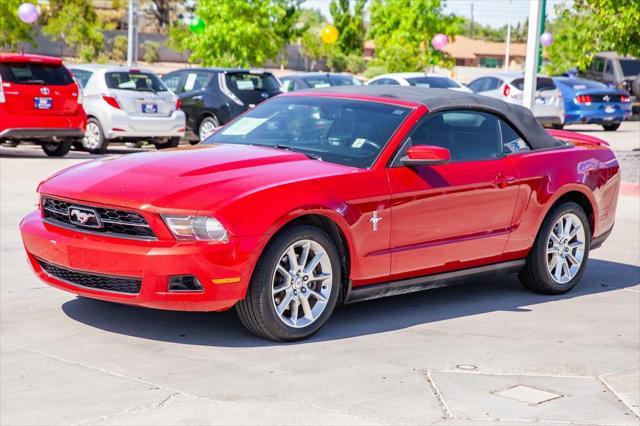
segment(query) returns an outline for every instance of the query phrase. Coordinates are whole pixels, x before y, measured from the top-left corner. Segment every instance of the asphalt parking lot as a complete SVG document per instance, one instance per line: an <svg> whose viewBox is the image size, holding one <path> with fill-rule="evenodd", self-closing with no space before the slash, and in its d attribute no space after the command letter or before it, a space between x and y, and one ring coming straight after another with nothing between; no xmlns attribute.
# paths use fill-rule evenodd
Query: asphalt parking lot
<svg viewBox="0 0 640 426"><path fill-rule="evenodd" d="M233 311L221 313L181 313L129 307L75 297L39 282L29 270L18 233L18 222L35 205L35 185L50 173L93 156L77 151L62 159L47 159L38 147L0 148L0 376L0 423L5 424L538 424L639 425L640 416L640 197L621 196L614 231L603 247L593 252L582 282L570 293L557 297L535 295L524 290L514 277L470 282L454 287L339 307L329 323L311 339L297 344L276 344L247 335ZM640 122L625 123L618 132L604 132L593 126L571 126L607 140L619 154L625 182L640 182ZM128 153L136 150L118 147L109 153Z"/></svg>

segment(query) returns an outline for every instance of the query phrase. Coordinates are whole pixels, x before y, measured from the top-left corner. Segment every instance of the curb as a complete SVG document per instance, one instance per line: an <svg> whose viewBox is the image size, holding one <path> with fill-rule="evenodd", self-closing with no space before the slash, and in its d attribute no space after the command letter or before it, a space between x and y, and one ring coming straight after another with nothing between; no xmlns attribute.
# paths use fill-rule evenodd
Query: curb
<svg viewBox="0 0 640 426"><path fill-rule="evenodd" d="M640 197L640 183L626 182L622 181L620 187L620 195L625 196L627 196Z"/></svg>

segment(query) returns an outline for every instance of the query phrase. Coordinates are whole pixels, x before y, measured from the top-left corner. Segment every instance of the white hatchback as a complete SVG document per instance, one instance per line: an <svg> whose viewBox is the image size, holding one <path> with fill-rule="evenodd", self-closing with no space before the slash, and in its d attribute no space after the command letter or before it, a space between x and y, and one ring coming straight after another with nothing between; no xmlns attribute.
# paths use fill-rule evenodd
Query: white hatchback
<svg viewBox="0 0 640 426"><path fill-rule="evenodd" d="M377 76L367 82L366 85L390 85L411 86L431 88L448 89L463 92L471 92L468 88L449 77L443 75L431 73L411 72L406 73L390 73Z"/></svg>
<svg viewBox="0 0 640 426"><path fill-rule="evenodd" d="M136 142L145 141L155 144L157 148L177 147L185 132L185 115L180 109L179 97L178 99L152 71L113 66L88 64L90 65L73 65L68 68L83 87L84 108L88 117L86 132L82 144L83 148L93 153L104 153L109 142Z"/></svg>
<svg viewBox="0 0 640 426"><path fill-rule="evenodd" d="M551 78L543 76L538 76L537 80L533 113L536 118L542 125L559 129L563 128L564 122L564 103L561 91L557 87ZM476 78L466 85L475 93L501 99L509 103L522 104L523 99L524 77L523 73L514 73L507 72L488 75Z"/></svg>

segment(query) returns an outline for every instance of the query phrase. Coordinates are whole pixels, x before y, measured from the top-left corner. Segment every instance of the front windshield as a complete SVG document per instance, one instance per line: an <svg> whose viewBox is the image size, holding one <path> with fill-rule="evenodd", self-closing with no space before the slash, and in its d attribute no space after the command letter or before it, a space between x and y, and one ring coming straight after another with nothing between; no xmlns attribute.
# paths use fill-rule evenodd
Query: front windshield
<svg viewBox="0 0 640 426"><path fill-rule="evenodd" d="M394 133L410 112L409 108L380 103L347 99L289 96L272 99L251 110L207 139L204 144L223 143L267 146L301 152L313 158L348 166L363 168L371 167L377 157Z"/></svg>

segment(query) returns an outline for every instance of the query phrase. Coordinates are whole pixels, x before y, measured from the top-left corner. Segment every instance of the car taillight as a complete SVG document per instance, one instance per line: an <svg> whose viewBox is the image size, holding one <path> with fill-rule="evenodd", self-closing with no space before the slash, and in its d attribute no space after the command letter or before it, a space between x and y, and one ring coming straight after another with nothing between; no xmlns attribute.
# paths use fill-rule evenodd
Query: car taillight
<svg viewBox="0 0 640 426"><path fill-rule="evenodd" d="M630 97L625 95L622 95L620 99L621 102L626 103L630 102Z"/></svg>
<svg viewBox="0 0 640 426"><path fill-rule="evenodd" d="M176 98L175 109L176 111L180 110L181 105L180 98Z"/></svg>
<svg viewBox="0 0 640 426"><path fill-rule="evenodd" d="M507 84L505 84L503 90L503 96L508 97L510 95L511 89L509 85Z"/></svg>
<svg viewBox="0 0 640 426"><path fill-rule="evenodd" d="M592 102L592 97L589 95L579 95L575 97L575 103L580 104L590 105Z"/></svg>
<svg viewBox="0 0 640 426"><path fill-rule="evenodd" d="M117 109L121 109L121 107L118 101L114 96L106 95L102 95L103 100L109 104L111 106Z"/></svg>

